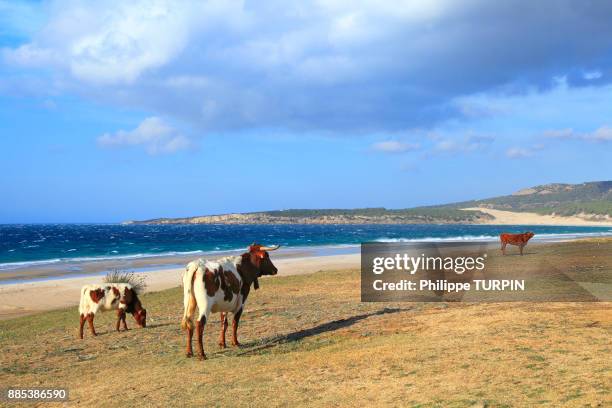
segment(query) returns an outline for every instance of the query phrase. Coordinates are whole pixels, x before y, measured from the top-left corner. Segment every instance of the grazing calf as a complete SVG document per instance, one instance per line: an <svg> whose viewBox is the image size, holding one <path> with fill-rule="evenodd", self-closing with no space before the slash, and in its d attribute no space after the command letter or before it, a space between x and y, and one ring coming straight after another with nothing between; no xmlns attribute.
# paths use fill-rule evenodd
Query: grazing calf
<svg viewBox="0 0 612 408"><path fill-rule="evenodd" d="M143 308L136 291L130 284L124 283L108 283L99 285L95 284L82 286L79 310L80 316L80 322L79 335L82 340L85 321L87 321L92 335L96 336L94 325L94 316L98 311L117 310L117 315L116 330L120 332L120 324L122 321L124 330L128 330L125 318L127 313L131 313L139 327L146 327L146 309Z"/></svg>
<svg viewBox="0 0 612 408"><path fill-rule="evenodd" d="M181 325L187 332L187 342L186 353L187 357L193 357L192 340L194 329L193 316L197 305L198 313L196 323L196 331L198 346L198 354L200 359L206 359L203 347L203 337L204 327L209 318L210 313L221 313L221 331L219 341L220 347L225 348L225 333L228 327L227 316L228 311L233 313L232 336L232 344L238 346L237 332L239 321L252 284L255 290L259 288L258 277L265 275L276 275L277 269L271 262L268 252L280 247L266 247L255 243L249 247L247 252L239 256L222 258L215 261L201 259L190 262L187 266L183 276L184 296L184 314Z"/></svg>
<svg viewBox="0 0 612 408"><path fill-rule="evenodd" d="M506 254L505 251L506 245L509 244L519 246L521 257L523 254L523 249L527 244L528 241L534 236L534 232L525 232L527 233L518 234L502 233L500 236L501 246L501 250L504 256Z"/></svg>

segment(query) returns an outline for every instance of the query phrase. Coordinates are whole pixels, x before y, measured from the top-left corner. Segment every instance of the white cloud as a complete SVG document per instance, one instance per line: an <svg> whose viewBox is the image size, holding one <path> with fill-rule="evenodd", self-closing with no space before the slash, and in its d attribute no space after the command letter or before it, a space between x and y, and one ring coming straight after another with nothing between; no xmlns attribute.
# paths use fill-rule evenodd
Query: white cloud
<svg viewBox="0 0 612 408"><path fill-rule="evenodd" d="M93 7L77 1L68 3L56 1L51 8L51 19L43 30L30 42L13 49L4 49L5 60L14 64L31 67L52 66L68 71L76 79L92 84L132 83L148 71L162 67L175 59L186 47L193 33L226 11L231 13L240 5L220 2L201 3L192 1L175 2L168 0L141 1L109 1L101 7Z"/></svg>
<svg viewBox="0 0 612 408"><path fill-rule="evenodd" d="M607 126L602 126L591 132L585 132L583 133L574 131L573 129L569 129L547 130L542 133L543 137L562 140L580 140L594 142L608 142L612 141L612 128Z"/></svg>
<svg viewBox="0 0 612 408"><path fill-rule="evenodd" d="M133 146L142 147L151 155L170 153L189 148L191 144L190 140L165 123L159 117L149 117L142 121L136 129L130 131L120 130L111 134L107 133L101 136L97 139L98 145L105 148L126 147Z"/></svg>
<svg viewBox="0 0 612 408"><path fill-rule="evenodd" d="M467 153L487 149L489 145L495 141L494 137L486 135L476 135L474 134L462 137L452 138L444 138L437 134L433 134L428 137L436 142L433 147L433 152L460 153Z"/></svg>
<svg viewBox="0 0 612 408"><path fill-rule="evenodd" d="M526 158L532 156L533 154L531 151L523 148L513 147L514 148L510 148L506 151L506 155L508 158L515 159Z"/></svg>
<svg viewBox="0 0 612 408"><path fill-rule="evenodd" d="M56 64L60 59L56 52L50 49L41 48L32 44L26 44L14 49L3 49L2 52L4 59L12 64L35 68L39 66Z"/></svg>
<svg viewBox="0 0 612 408"><path fill-rule="evenodd" d="M570 139L575 137L576 133L571 128L568 128L564 129L553 129L544 131L542 135L546 138L559 139Z"/></svg>
<svg viewBox="0 0 612 408"><path fill-rule="evenodd" d="M612 141L612 128L605 126L599 128L594 132L590 134L586 135L586 139L594 141L599 142L608 142Z"/></svg>
<svg viewBox="0 0 612 408"><path fill-rule="evenodd" d="M442 140L438 142L434 145L434 150L439 151L446 152L450 152L459 150L460 146L456 141L452 140Z"/></svg>
<svg viewBox="0 0 612 408"><path fill-rule="evenodd" d="M387 140L389 141L378 142L373 144L372 147L373 150L386 153L401 153L418 149L420 147L418 144L414 144L393 140Z"/></svg>
<svg viewBox="0 0 612 408"><path fill-rule="evenodd" d="M583 74L583 78L587 80L591 80L600 79L603 75L604 74L600 71L596 70L594 71L590 71L586 72Z"/></svg>
<svg viewBox="0 0 612 408"><path fill-rule="evenodd" d="M211 83L210 79L206 78L205 76L189 75L180 75L176 76L173 76L164 81L164 85L171 87L178 88L183 88L187 89L192 88L204 88L210 85Z"/></svg>
<svg viewBox="0 0 612 408"><path fill-rule="evenodd" d="M70 69L76 77L94 82L110 83L123 81L130 82L139 77L142 72L162 66L171 60L185 47L188 37L189 24L184 24L187 17L181 8L162 1L151 3L141 3L135 7L128 2L114 9L110 9L104 17L108 24L99 25L94 29L74 39L66 50L71 58Z"/></svg>

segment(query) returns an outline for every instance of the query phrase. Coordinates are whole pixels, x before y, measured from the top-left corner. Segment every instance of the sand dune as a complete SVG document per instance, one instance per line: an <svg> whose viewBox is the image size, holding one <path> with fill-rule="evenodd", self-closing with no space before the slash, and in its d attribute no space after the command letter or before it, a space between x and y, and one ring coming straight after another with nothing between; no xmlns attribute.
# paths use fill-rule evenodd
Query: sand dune
<svg viewBox="0 0 612 408"><path fill-rule="evenodd" d="M465 210L476 210L486 213L495 217L495 219L483 222L480 224L501 225L553 225L576 226L612 226L612 220L608 221L592 221L576 216L571 216L567 217L563 216L543 215L535 213L525 212L516 212L476 207L462 209Z"/></svg>

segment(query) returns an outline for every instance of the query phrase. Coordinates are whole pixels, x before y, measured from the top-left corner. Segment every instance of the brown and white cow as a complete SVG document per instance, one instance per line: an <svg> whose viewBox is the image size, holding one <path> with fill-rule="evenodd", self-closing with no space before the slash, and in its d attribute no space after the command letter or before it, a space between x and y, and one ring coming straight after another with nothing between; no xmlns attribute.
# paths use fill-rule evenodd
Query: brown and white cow
<svg viewBox="0 0 612 408"><path fill-rule="evenodd" d="M184 297L184 314L181 325L183 329L187 329L187 342L186 353L187 357L193 357L192 340L194 329L193 316L197 305L196 331L198 346L198 354L200 359L206 359L203 347L203 335L205 324L209 319L210 313L221 313L221 331L219 341L219 347L226 348L225 333L228 327L227 312L233 313L232 336L232 344L238 347L237 331L240 318L252 284L255 290L259 288L258 277L265 275L277 275L277 269L271 261L268 252L276 249L280 246L266 247L255 243L249 247L247 252L239 256L225 257L214 261L202 259L189 262L183 275Z"/></svg>
<svg viewBox="0 0 612 408"><path fill-rule="evenodd" d="M124 330L128 330L125 318L127 313L131 313L139 327L146 327L146 309L143 308L136 291L130 284L124 283L108 283L99 285L95 284L82 286L79 310L80 316L80 322L79 335L82 340L85 321L87 321L92 335L96 336L94 325L94 316L98 311L117 310L117 315L116 330L120 332L120 324L122 321Z"/></svg>
<svg viewBox="0 0 612 408"><path fill-rule="evenodd" d="M534 236L534 232L524 232L526 233L518 234L502 233L500 236L501 246L501 250L504 256L506 254L505 251L506 245L509 244L519 246L521 257L523 254L523 249L527 244L528 241Z"/></svg>

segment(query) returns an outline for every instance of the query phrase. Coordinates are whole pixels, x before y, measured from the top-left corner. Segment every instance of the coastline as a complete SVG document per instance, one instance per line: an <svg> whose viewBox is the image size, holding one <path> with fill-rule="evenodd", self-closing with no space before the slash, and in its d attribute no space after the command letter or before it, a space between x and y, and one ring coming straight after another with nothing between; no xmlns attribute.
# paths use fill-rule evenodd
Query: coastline
<svg viewBox="0 0 612 408"><path fill-rule="evenodd" d="M93 271L86 275L71 276L67 275L52 275L41 278L36 272L28 271L30 280L16 282L0 281L0 320L4 320L77 305L79 300L78 294L81 287L86 284L99 283L110 266L105 262L100 262ZM300 275L323 271L354 269L360 269L360 257L359 246L323 247L315 249L307 248L279 250L273 261L279 270L278 276ZM170 258L161 263L155 258L156 265L145 259L139 259L139 268L133 270L135 274L145 277L147 284L147 292L154 292L181 286L181 279L185 264L196 256ZM582 241L602 240L608 243L612 238L608 237L595 238L594 237L531 241L530 247L549 245L571 246ZM498 250L498 242L488 241L488 247L492 250ZM36 298L36 303L30 300ZM215 254L221 256L226 254Z"/></svg>
<svg viewBox="0 0 612 408"><path fill-rule="evenodd" d="M99 283L101 279L100 274L92 274L87 276L71 277L59 279L28 281L6 285L0 285L0 320L4 320L51 310L79 305L79 289L86 284ZM360 268L360 258L359 253L310 256L307 254L295 252L281 257L274 261L279 270L278 276L284 276L306 274L324 270L334 270ZM184 264L179 267L161 268L152 268L145 271L136 271L135 274L145 277L147 284L147 292L154 292L180 286L184 268ZM31 302L34 298L37 302Z"/></svg>
<svg viewBox="0 0 612 408"><path fill-rule="evenodd" d="M63 258L61 259L35 260L27 262L0 263L0 286L39 281L61 280L73 278L101 277L111 270L122 270L140 273L145 272L155 273L184 267L189 261L199 258L208 258L213 259L242 253L243 248L229 250L202 250L153 254L131 254L112 256ZM531 225L523 225L511 224L511 230L507 231L504 224L490 226L500 226L493 231L479 232L455 236L405 237L396 238L390 237L381 237L371 240L366 239L360 242L418 243L455 242L477 241L491 243L499 241L498 234L502 232L517 232L530 229ZM360 243L330 243L330 244L286 246L275 252L274 259L324 256L360 253ZM554 242L603 237L612 237L612 230L593 232L556 232L539 233L536 229L536 234L531 243ZM542 226L532 225L537 228Z"/></svg>
<svg viewBox="0 0 612 408"><path fill-rule="evenodd" d="M193 259L204 258L216 259L226 256L238 255L244 251L240 250L212 251L191 251L183 253L162 254L150 256L136 256L130 255L124 256L81 259L65 259L55 262L35 261L31 263L15 263L13 267L6 263L4 269L0 268L0 286L37 281L58 280L96 276L100 277L113 270L123 270L138 273L154 273L174 269L182 268ZM347 254L359 252L359 245L327 245L329 246L295 247L281 248L275 255L275 259L300 258Z"/></svg>

